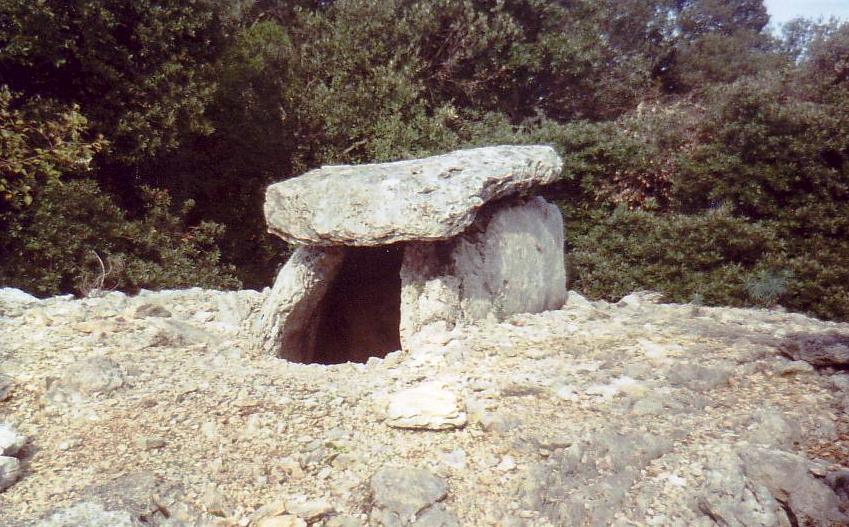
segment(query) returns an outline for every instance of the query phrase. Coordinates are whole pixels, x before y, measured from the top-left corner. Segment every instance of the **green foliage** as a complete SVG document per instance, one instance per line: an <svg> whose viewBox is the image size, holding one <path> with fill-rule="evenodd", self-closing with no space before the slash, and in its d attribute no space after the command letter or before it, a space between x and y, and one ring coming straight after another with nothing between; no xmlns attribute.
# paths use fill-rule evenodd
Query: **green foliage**
<svg viewBox="0 0 849 527"><path fill-rule="evenodd" d="M774 306L778 301L788 290L788 284L793 278L793 272L785 270L776 271L774 270L761 270L761 271L747 278L745 284L745 289L752 300L757 304L769 307Z"/></svg>
<svg viewBox="0 0 849 527"><path fill-rule="evenodd" d="M781 270L792 274L793 278L788 285L788 290L780 300L781 304L791 310L806 312L823 319L840 320L849 320L849 289L846 285L849 281L849 267L845 263L849 257L849 241L844 237L828 237L816 234L806 237L789 238L788 249L764 262L764 268Z"/></svg>
<svg viewBox="0 0 849 527"><path fill-rule="evenodd" d="M686 94L699 92L711 84L722 82L731 82L745 76L782 68L789 64L789 56L778 52L781 45L765 28L769 19L762 0L694 0L672 1L656 0L648 4L655 8L647 14L644 8L631 8L637 15L636 20L646 19L645 27L653 29L652 47L647 50L644 43L642 53L649 56L653 64L652 72L666 93ZM631 34L639 34L637 28L631 28Z"/></svg>
<svg viewBox="0 0 849 527"><path fill-rule="evenodd" d="M678 18L678 25L684 38L697 38L708 33L715 33L731 35L740 30L761 32L770 20L764 3L760 0L684 0L676 2Z"/></svg>
<svg viewBox="0 0 849 527"><path fill-rule="evenodd" d="M113 162L134 163L161 151L175 148L186 134L210 131L203 114L213 89L211 61L215 59L224 37L218 14L220 8L215 0L139 0L131 2L118 2L111 0L82 0L71 2L56 0L3 0L0 9L0 76L13 90L54 99L67 105L78 104L97 132L103 134L112 144Z"/></svg>
<svg viewBox="0 0 849 527"><path fill-rule="evenodd" d="M739 30L729 35L713 32L703 34L691 41L679 42L675 49L674 66L662 77L668 91L691 92L701 90L713 84L733 82L738 79L768 71L780 70L788 64L786 57L774 52L772 39L763 33L747 30Z"/></svg>
<svg viewBox="0 0 849 527"><path fill-rule="evenodd" d="M56 102L38 98L21 102L5 86L0 89L0 187L4 198L0 205L0 282L20 287L38 294L65 292L86 293L94 287L118 288L131 291L143 287L173 287L193 285L199 281L211 287L231 287L238 284L228 267L220 265L216 242L222 233L222 227L208 221L190 227L183 220L192 203L187 201L181 216L171 214L168 193L147 188L141 188L145 211L140 219L130 220L121 208L90 179L62 183L61 178L90 171L93 156L107 145L102 137L86 140L88 123L77 107L63 108Z"/></svg>
<svg viewBox="0 0 849 527"><path fill-rule="evenodd" d="M63 183L54 180L45 185L40 199L23 212L0 217L6 234L0 239L0 283L24 289L37 294L84 293L99 285L102 271L99 260L104 260L106 270L112 270L104 279L102 288L130 291L146 288L186 287L195 285L224 288L239 286L230 269L221 266L215 241L221 234L222 226L206 222L189 228L182 219L192 204L186 203L180 216L170 212L170 199L165 191L144 188L146 213L140 219L130 220L108 195L104 194L93 181L84 179Z"/></svg>
<svg viewBox="0 0 849 527"><path fill-rule="evenodd" d="M515 125L539 114L558 120L579 118L600 119L618 115L635 104L635 94L649 85L650 79L646 64L638 60L625 60L607 39L599 39L608 14L589 1L551 2L540 0L509 0L501 2L440 0L419 3L409 11L405 33L416 36L411 42L422 64L416 76L427 88L429 97L438 101L449 101L461 107L505 113Z"/></svg>
<svg viewBox="0 0 849 527"><path fill-rule="evenodd" d="M804 72L817 82L827 87L841 85L844 89L849 88L849 22L840 23L833 21L826 24L812 25L808 26L808 41L804 57Z"/></svg>
<svg viewBox="0 0 849 527"><path fill-rule="evenodd" d="M747 276L752 275L759 261L778 248L780 243L768 225L751 223L722 211L706 215L662 215L619 207L609 217L598 211L588 221L571 223L573 229L568 233L572 257L578 270L577 289L594 298L617 299L635 290L652 289L663 293L666 299L676 302L687 302L696 295L706 304L746 305L749 301L745 287Z"/></svg>
<svg viewBox="0 0 849 527"><path fill-rule="evenodd" d="M591 296L613 299L636 289L657 289L673 300L738 305L781 305L827 318L849 320L849 80L849 25L799 20L785 26L782 40L765 30L768 19L762 0L427 0L423 1L313 0L142 0L130 3L110 0L10 0L0 3L0 78L10 86L0 91L3 169L0 173L0 280L43 294L115 287L129 289L193 285L264 287L289 252L281 240L266 234L262 208L265 186L324 164L387 161L485 144L552 144L565 160L561 180L545 192L559 199L566 218L571 284ZM173 202L192 204L175 213Z"/></svg>
<svg viewBox="0 0 849 527"><path fill-rule="evenodd" d="M63 172L81 172L89 170L93 155L105 146L103 139L86 140L87 121L75 107L61 109L47 101L36 100L22 105L6 86L0 86L0 197L0 214L9 210L19 210L30 205L40 188L57 180Z"/></svg>
<svg viewBox="0 0 849 527"><path fill-rule="evenodd" d="M819 103L789 96L792 84L778 76L767 76L718 87L712 92L710 110L701 127L699 144L689 154L677 175L673 190L674 198L679 207L692 211L704 210L719 202L731 203L736 213L753 218L780 218L802 229L823 227L830 223L835 207L840 209L849 192L849 168L847 164L846 139L849 135L849 109L844 105Z"/></svg>
<svg viewBox="0 0 849 527"><path fill-rule="evenodd" d="M692 291L702 293L708 302L742 305L751 302L767 305L777 300L779 291L769 292L775 270L793 274L780 301L787 306L826 318L848 318L845 262L849 255L849 163L847 106L838 86L825 95L807 90L808 98L799 97L796 77L768 75L712 87L702 105L668 105L658 108L647 107L612 124L570 125L565 129L582 130L585 141L567 143L566 170L573 171L585 196L577 202L593 201L599 208L589 216L569 202L564 210L571 216L575 247L586 247L576 258L585 275L577 282L591 294L612 297L636 288L655 289L683 302ZM736 256L740 249L702 236L697 225L675 228L684 216L712 226L717 210L734 222L721 228L732 238L757 239L746 225L766 229L768 239L744 265ZM703 265L698 247L714 247L729 257L715 263L710 273L692 274ZM616 213L605 223L606 210L621 205L637 210ZM704 291L695 291L694 284L701 279ZM670 252L662 257L654 252L657 248ZM629 229L625 217L640 227Z"/></svg>

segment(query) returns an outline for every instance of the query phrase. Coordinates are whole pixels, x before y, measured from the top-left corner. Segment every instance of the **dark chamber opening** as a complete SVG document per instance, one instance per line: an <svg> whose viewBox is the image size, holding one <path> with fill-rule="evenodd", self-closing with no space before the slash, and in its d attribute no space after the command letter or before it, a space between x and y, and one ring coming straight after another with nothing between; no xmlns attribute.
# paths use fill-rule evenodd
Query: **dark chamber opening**
<svg viewBox="0 0 849 527"><path fill-rule="evenodd" d="M348 249L342 265L321 304L318 315L315 348L312 362L323 364L337 364L347 362L365 362L371 357L383 357L388 353L400 349L400 301L401 289L400 272L403 255L403 246L399 245L376 247L353 247Z"/></svg>

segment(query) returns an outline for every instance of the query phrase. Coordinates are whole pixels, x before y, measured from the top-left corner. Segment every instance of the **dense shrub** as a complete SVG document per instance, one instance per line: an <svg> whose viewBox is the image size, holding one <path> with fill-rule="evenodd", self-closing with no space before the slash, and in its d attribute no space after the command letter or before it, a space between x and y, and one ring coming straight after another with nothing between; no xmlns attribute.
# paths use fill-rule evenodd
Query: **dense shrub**
<svg viewBox="0 0 849 527"><path fill-rule="evenodd" d="M53 181L45 187L39 200L20 214L5 216L4 235L0 240L0 283L44 295L59 293L85 294L97 288L136 291L140 288L168 288L196 286L227 288L240 286L230 269L220 265L216 238L221 235L221 226L206 222L190 227L185 224L181 215L170 212L170 197L162 190L146 189L146 213L139 219L128 219L125 212L91 180L82 179L64 183ZM192 204L186 203L183 209L184 214Z"/></svg>
<svg viewBox="0 0 849 527"><path fill-rule="evenodd" d="M585 141L566 145L566 169L572 171L586 197L563 205L571 224L579 287L593 296L613 298L635 288L655 289L680 302L697 293L709 303L769 304L776 300L790 308L833 319L848 319L846 262L849 257L849 129L849 97L835 101L835 94L802 97L797 93L799 80L791 76L765 75L711 88L704 106L679 105L646 110L619 119L615 124L570 125L562 138L576 137L574 130L582 130ZM781 299L767 299L760 292L777 276L787 283Z"/></svg>
<svg viewBox="0 0 849 527"><path fill-rule="evenodd" d="M0 78L14 90L33 96L55 99L66 105L77 104L92 124L95 131L104 134L112 144L109 160L110 164L138 163L157 153L177 147L187 134L208 132L210 126L203 114L214 87L213 64L226 37L220 19L220 4L212 0L138 0L131 2L117 2L109 0L79 0L71 2L60 0L4 0L0 6Z"/></svg>
<svg viewBox="0 0 849 527"><path fill-rule="evenodd" d="M736 213L754 218L781 218L789 228L820 229L822 220L835 219L832 208L846 202L849 197L849 109L846 104L834 104L794 97L790 79L770 75L757 78L750 78L712 89L709 109L699 128L698 144L687 153L675 174L673 193L676 208L693 212L706 210L718 202L729 203Z"/></svg>
<svg viewBox="0 0 849 527"><path fill-rule="evenodd" d="M106 145L102 138L87 139L88 123L77 107L63 108L52 101L37 100L26 102L14 94L4 85L0 85L0 221L3 214L10 214L30 205L42 187L56 181L64 173L89 171L93 155Z"/></svg>
<svg viewBox="0 0 849 527"><path fill-rule="evenodd" d="M594 214L585 231L569 233L573 263L578 271L575 288L592 297L614 300L632 291L648 289L662 292L668 301L688 302L697 296L707 304L744 305L753 303L746 289L747 279L756 275L765 259L773 251L780 250L780 241L769 226L734 217L722 209L705 215L659 214L620 207L607 217L601 213Z"/></svg>
<svg viewBox="0 0 849 527"><path fill-rule="evenodd" d="M815 235L803 240L788 238L789 250L768 261L771 268L786 271L790 276L786 294L780 299L779 303L795 311L805 312L824 319L839 320L849 320L849 269L846 263L849 258L849 242L846 238L838 239Z"/></svg>

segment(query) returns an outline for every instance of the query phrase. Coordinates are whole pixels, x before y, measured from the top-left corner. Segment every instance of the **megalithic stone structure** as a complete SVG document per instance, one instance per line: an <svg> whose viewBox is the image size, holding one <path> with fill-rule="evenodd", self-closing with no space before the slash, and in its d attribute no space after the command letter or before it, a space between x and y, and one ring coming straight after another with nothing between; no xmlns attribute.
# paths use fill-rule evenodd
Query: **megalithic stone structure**
<svg viewBox="0 0 849 527"><path fill-rule="evenodd" d="M270 232L299 246L281 271L254 324L256 344L270 354L293 361L331 363L361 361L402 348L412 349L420 336L444 333L458 326L484 319L501 320L513 314L558 309L566 302L563 219L557 207L540 197L528 197L535 188L558 180L563 162L552 148L545 146L495 146L458 151L434 157L397 162L349 166L327 166L268 187L264 209Z"/></svg>

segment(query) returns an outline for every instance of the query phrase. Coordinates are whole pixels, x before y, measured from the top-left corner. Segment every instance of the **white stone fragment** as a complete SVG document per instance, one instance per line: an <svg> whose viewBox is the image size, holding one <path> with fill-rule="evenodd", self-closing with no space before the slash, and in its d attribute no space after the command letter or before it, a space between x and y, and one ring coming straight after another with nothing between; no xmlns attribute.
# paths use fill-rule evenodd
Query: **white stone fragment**
<svg viewBox="0 0 849 527"><path fill-rule="evenodd" d="M5 456L15 456L26 442L27 438L23 435L18 433L16 427L10 423L0 423L0 455Z"/></svg>
<svg viewBox="0 0 849 527"><path fill-rule="evenodd" d="M389 426L400 428L443 430L461 427L466 424L467 417L463 407L455 394L447 389L440 383L430 382L394 394L390 399L386 412L386 421Z"/></svg>
<svg viewBox="0 0 849 527"><path fill-rule="evenodd" d="M15 483L20 477L21 473L19 460L13 457L4 456L0 456L0 492L1 492Z"/></svg>
<svg viewBox="0 0 849 527"><path fill-rule="evenodd" d="M502 472L509 472L514 470L518 467L515 461L511 456L505 456L500 462L497 466L496 469Z"/></svg>

